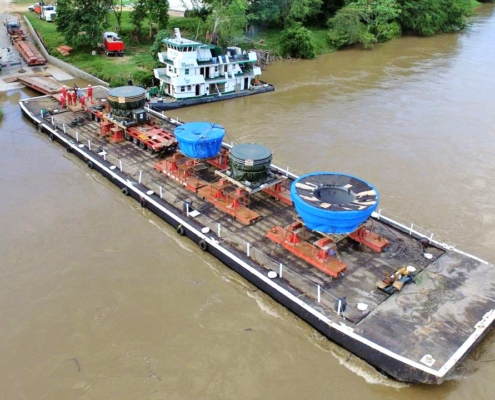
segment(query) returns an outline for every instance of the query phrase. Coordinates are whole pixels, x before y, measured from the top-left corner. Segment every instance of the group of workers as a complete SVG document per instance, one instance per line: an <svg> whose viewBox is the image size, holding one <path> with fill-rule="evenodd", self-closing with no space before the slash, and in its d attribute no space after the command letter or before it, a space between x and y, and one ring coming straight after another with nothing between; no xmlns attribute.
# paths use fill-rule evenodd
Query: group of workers
<svg viewBox="0 0 495 400"><path fill-rule="evenodd" d="M84 108L87 99L93 105L93 89L91 85L88 85L87 92L85 97L81 88L77 87L77 85L74 85L73 91L67 90L66 86L63 86L60 93L60 102L63 109L67 106L77 106L77 102L79 101L81 108Z"/></svg>

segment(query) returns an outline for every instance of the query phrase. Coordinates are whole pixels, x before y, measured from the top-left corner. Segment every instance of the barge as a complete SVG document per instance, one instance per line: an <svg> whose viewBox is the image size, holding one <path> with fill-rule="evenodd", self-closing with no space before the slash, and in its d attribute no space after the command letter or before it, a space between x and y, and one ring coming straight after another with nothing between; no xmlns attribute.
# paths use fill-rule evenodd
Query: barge
<svg viewBox="0 0 495 400"><path fill-rule="evenodd" d="M260 143L223 143L224 129L210 122L184 123L145 107L145 89L129 86L112 89L95 86L92 98L64 109L53 95L24 100L19 103L24 115L44 134L121 189L122 195L131 197L172 226L177 234L198 244L200 249L211 254L333 341L367 362L381 372L397 380L412 383L439 384L449 379L459 364L490 330L495 318L495 270L491 264L437 240L433 237L385 216L378 208L379 195L377 189L359 178L334 172L320 172L297 176L273 164L271 151Z"/></svg>
<svg viewBox="0 0 495 400"><path fill-rule="evenodd" d="M238 47L228 47L225 53L220 47L215 45L215 39L211 39L211 43L203 43L181 37L179 28L175 28L175 37L164 39L163 43L166 47L166 51L158 53L158 59L165 67L154 69L154 76L160 83L156 95L151 98L150 107L157 111L164 111L189 106L225 100L273 91L273 85L257 80L261 73L261 69L257 64L257 53L253 51L243 51Z"/></svg>

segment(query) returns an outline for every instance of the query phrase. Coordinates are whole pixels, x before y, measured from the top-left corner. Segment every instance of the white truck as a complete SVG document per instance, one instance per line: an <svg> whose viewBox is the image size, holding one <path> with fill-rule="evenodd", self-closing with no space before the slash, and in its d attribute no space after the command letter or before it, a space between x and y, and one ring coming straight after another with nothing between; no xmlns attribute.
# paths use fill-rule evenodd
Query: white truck
<svg viewBox="0 0 495 400"><path fill-rule="evenodd" d="M34 5L34 12L37 14L38 18L46 20L47 22L51 22L55 21L56 15L56 6L52 5L45 5L43 1Z"/></svg>

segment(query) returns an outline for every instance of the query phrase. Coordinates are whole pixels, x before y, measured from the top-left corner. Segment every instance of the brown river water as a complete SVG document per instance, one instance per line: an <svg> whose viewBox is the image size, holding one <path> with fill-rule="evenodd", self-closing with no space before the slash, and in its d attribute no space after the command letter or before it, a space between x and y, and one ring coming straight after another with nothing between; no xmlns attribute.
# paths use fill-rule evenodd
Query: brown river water
<svg viewBox="0 0 495 400"><path fill-rule="evenodd" d="M15 90L0 94L6 116L0 127L0 388L0 399L275 399L491 399L495 390L495 333L490 334L457 370L451 380L438 387L402 384L383 377L372 368L328 340L189 241L179 238L173 229L121 193L107 181L39 133L22 117L16 102L34 92ZM188 121L207 120L226 126L230 140L260 142L272 148L276 163L302 173L320 170L350 173L372 182L380 190L382 212L434 232L436 237L494 263L495 238L495 75L495 8L489 5L481 8L471 27L464 33L425 38L403 38L377 47L372 51L349 50L323 56L313 61L291 61L271 65L262 77L277 86L274 93L175 111L173 115Z"/></svg>

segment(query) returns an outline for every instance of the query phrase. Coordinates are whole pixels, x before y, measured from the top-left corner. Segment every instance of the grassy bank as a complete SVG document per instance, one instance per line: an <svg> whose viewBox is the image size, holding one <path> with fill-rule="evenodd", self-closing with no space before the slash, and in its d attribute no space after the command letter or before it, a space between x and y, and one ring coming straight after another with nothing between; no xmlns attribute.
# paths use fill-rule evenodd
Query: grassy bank
<svg viewBox="0 0 495 400"><path fill-rule="evenodd" d="M129 79L132 79L138 83L146 83L145 81L150 79L152 75L152 71L156 64L149 52L151 40L140 43L133 42L130 38L131 26L129 22L129 13L124 13L122 20L123 29L121 35L126 45L125 53L125 57L107 57L101 49L96 49L85 47L74 48L69 56L62 56L57 50L57 46L66 45L63 37L56 30L56 24L47 22L43 20L38 19L34 13L26 13L25 15L31 23L50 54L67 62L95 76L108 82L113 86L121 85ZM109 18L110 27L115 27L116 23L115 16L110 13ZM93 50L96 50L96 55L92 55Z"/></svg>
<svg viewBox="0 0 495 400"><path fill-rule="evenodd" d="M107 57L102 50L84 47L74 48L69 56L62 56L57 50L57 46L66 45L63 37L56 31L56 24L47 22L36 17L35 13L26 11L24 14L32 24L50 54L67 62L99 78L109 82L111 86L119 86L131 79L137 84L149 85L153 75L153 69L161 65L153 58L149 52L153 39L141 37L138 42L132 33L133 28L130 22L130 12L123 12L122 19L122 28L119 34L126 45L124 57ZM170 17L169 25L170 35L173 36L173 27L180 27L183 37L194 38L198 32L199 20L194 18ZM261 49L269 51L276 55L280 54L279 46L280 40L280 30L268 30L259 33L252 38L253 42L263 41L264 45L256 45ZM316 53L320 55L334 50L327 45L325 29L312 31L317 49ZM110 12L108 30L115 30L117 23L114 15ZM253 44L246 43L244 47L253 48ZM97 55L92 55L93 50L97 51Z"/></svg>
<svg viewBox="0 0 495 400"><path fill-rule="evenodd" d="M49 54L67 62L99 78L109 82L111 86L119 86L131 79L137 84L148 85L153 77L153 69L161 64L151 56L149 51L154 38L140 37L138 42L132 34L133 28L130 22L130 12L123 12L121 25L122 29L119 33L125 44L125 57L107 57L102 50L86 47L74 48L69 56L62 56L57 50L57 46L67 45L61 35L56 30L56 24L47 22L36 17L35 13L26 11L25 15L37 32ZM180 28L186 38L194 34L197 27L197 21L178 17L170 17L170 26ZM108 30L115 30L117 23L114 14L110 12ZM96 51L96 55L92 55L92 51Z"/></svg>

